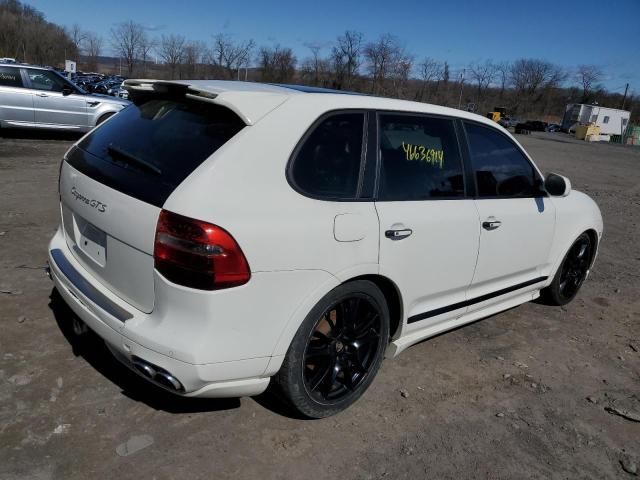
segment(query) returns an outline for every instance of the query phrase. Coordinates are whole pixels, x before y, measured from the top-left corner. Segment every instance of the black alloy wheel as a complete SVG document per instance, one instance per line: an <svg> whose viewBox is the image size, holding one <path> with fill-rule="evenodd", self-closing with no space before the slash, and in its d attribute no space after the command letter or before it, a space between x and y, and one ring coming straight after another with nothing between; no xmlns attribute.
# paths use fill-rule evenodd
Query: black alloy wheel
<svg viewBox="0 0 640 480"><path fill-rule="evenodd" d="M273 386L282 393L297 412L308 418L323 418L343 411L357 400L371 384L381 365L389 339L390 316L386 298L376 284L368 280L354 280L338 286L326 294L310 311L299 327L291 342L280 370L272 379Z"/></svg>
<svg viewBox="0 0 640 480"><path fill-rule="evenodd" d="M591 241L587 234L583 234L572 246L567 254L563 263L559 280L559 293L566 299L571 300L577 293L585 279L589 269L592 253Z"/></svg>
<svg viewBox="0 0 640 480"><path fill-rule="evenodd" d="M550 305L561 306L570 302L577 294L585 280L591 266L595 250L595 246L589 234L585 232L579 236L569 249L563 260L550 285L541 291L541 297L542 302Z"/></svg>
<svg viewBox="0 0 640 480"><path fill-rule="evenodd" d="M364 295L355 295L340 301L328 308L318 320L311 333L303 357L304 381L306 391L320 403L333 403L342 399L356 389L366 377L381 346L382 317L376 306Z"/></svg>

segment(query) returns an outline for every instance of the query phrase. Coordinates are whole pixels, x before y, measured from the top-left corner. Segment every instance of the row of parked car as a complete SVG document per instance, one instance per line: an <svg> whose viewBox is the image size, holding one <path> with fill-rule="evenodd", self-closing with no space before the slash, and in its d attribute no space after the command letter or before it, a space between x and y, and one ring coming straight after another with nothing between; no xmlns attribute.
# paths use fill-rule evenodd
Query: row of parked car
<svg viewBox="0 0 640 480"><path fill-rule="evenodd" d="M535 131L546 132L555 132L560 131L560 126L559 124L543 122L544 121L531 120L523 121L510 118L501 118L498 123L502 126L507 129L513 128L516 134Z"/></svg>
<svg viewBox="0 0 640 480"><path fill-rule="evenodd" d="M71 77L71 81L76 85L89 93L94 93L114 96L115 97L127 99L128 97L128 92L122 88L122 82L127 78L119 75L113 75L109 76L104 74L94 73L84 73L80 72L76 74L72 72ZM67 77L67 72L61 72Z"/></svg>

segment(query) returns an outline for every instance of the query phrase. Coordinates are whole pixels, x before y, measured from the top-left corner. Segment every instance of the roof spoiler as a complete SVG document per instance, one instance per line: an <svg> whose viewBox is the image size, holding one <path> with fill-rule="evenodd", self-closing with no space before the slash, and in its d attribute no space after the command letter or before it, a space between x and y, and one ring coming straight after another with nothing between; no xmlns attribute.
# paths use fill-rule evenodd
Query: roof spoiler
<svg viewBox="0 0 640 480"><path fill-rule="evenodd" d="M143 96L146 94L175 94L198 100L207 101L213 101L218 95L210 91L200 90L189 85L151 79L147 80L129 79L123 82L122 87L130 93L134 102L137 96Z"/></svg>
<svg viewBox="0 0 640 480"><path fill-rule="evenodd" d="M128 91L131 100L135 103L141 102L153 95L163 95L194 99L198 101L203 101L226 107L233 111L248 125L253 125L268 113L282 104L289 97L280 93L262 92L250 92L227 90L214 91L210 88L201 88L187 80L177 81L169 81L150 79L128 79L123 82L122 87Z"/></svg>

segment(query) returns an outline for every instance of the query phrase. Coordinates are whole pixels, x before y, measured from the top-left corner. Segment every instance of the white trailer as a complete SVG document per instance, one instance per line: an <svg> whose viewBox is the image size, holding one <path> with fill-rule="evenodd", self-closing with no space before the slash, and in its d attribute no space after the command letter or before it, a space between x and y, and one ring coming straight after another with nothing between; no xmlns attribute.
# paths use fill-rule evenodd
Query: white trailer
<svg viewBox="0 0 640 480"><path fill-rule="evenodd" d="M630 115L629 111L604 107L598 105L580 104L567 104L561 127L565 131L574 131L576 126L580 124L588 124L592 123L600 127L601 134L614 135L622 135L628 126Z"/></svg>

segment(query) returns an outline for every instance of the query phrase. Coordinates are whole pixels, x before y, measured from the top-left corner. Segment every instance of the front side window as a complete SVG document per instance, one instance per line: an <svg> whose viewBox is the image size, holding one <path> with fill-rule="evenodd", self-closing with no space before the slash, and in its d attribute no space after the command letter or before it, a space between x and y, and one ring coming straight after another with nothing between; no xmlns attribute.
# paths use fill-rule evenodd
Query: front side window
<svg viewBox="0 0 640 480"><path fill-rule="evenodd" d="M499 132L492 128L470 123L464 123L469 143L473 170L475 174L478 196L482 198L501 197L533 196L539 194L539 177L533 166L516 145Z"/></svg>
<svg viewBox="0 0 640 480"><path fill-rule="evenodd" d="M610 118L609 116L604 116L603 121L604 124L607 124L609 122Z"/></svg>
<svg viewBox="0 0 640 480"><path fill-rule="evenodd" d="M363 148L364 113L340 113L331 115L319 123L307 137L294 158L291 169L291 179L296 187L312 197L320 197L328 199L356 199Z"/></svg>
<svg viewBox="0 0 640 480"><path fill-rule="evenodd" d="M447 119L409 115L383 114L380 118L380 142L381 176L379 186L378 200L393 201L422 200L436 198L464 197L463 168L453 121Z"/></svg>
<svg viewBox="0 0 640 480"><path fill-rule="evenodd" d="M15 68L7 67L0 67L0 86L13 87L23 87L21 75L19 69Z"/></svg>
<svg viewBox="0 0 640 480"><path fill-rule="evenodd" d="M68 85L63 78L53 72L46 70L26 69L29 78L33 89L56 92L62 92L63 88Z"/></svg>

